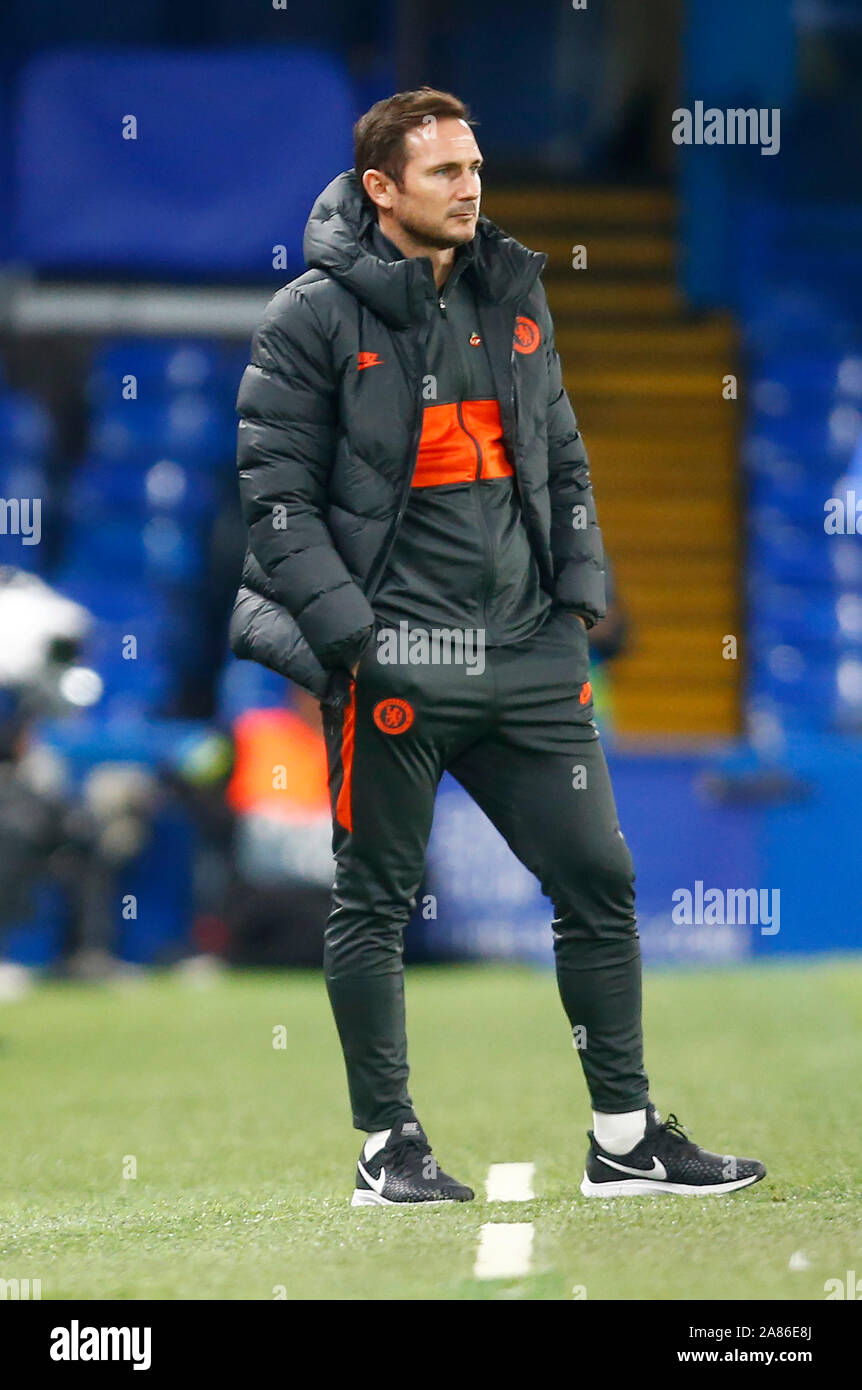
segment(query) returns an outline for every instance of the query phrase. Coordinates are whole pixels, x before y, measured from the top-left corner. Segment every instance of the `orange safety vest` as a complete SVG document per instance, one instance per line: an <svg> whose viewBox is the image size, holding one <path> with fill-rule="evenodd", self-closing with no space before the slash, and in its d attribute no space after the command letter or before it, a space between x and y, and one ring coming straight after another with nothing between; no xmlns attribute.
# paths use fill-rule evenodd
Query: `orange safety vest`
<svg viewBox="0 0 862 1390"><path fill-rule="evenodd" d="M279 708L246 710L234 723L235 760L234 769L227 791L227 801L238 812L261 811L293 821L329 812L326 747L323 736L291 710Z"/></svg>

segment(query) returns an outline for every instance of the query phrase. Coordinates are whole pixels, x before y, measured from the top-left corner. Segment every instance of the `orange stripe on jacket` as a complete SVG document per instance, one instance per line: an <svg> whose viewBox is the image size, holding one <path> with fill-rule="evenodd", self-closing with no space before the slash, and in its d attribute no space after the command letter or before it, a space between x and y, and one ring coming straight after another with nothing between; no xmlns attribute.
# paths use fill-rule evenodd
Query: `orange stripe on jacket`
<svg viewBox="0 0 862 1390"><path fill-rule="evenodd" d="M356 695L355 681L351 688L350 700L344 711L341 740L341 783L336 803L336 819L346 830L352 833L352 813L351 796L353 761L355 737Z"/></svg>
<svg viewBox="0 0 862 1390"><path fill-rule="evenodd" d="M472 481L477 477L478 462L476 446L481 450L481 480L512 476L513 470L505 454L499 404L496 400L462 402L460 421L457 404L425 406L422 431L412 487L417 488Z"/></svg>

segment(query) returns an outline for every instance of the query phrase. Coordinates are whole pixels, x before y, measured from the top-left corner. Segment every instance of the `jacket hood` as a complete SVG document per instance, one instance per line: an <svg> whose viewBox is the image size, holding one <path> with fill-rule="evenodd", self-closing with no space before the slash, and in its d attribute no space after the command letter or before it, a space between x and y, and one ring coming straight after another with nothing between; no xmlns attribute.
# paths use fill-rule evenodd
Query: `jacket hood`
<svg viewBox="0 0 862 1390"><path fill-rule="evenodd" d="M337 176L317 198L307 222L302 248L308 269L320 269L344 285L358 299L393 328L401 329L423 320L437 296L430 259L423 257L387 262L374 253L370 235L376 219L363 198L354 168ZM546 255L528 249L481 215L472 244L473 266L480 294L497 304L524 297L546 264Z"/></svg>

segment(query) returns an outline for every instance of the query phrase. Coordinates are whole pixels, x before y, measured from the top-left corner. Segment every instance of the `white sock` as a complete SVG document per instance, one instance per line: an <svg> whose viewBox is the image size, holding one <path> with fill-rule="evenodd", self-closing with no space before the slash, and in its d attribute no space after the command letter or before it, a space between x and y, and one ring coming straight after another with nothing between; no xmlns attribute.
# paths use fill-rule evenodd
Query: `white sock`
<svg viewBox="0 0 862 1390"><path fill-rule="evenodd" d="M384 1147L392 1130L387 1128L386 1130L369 1133L363 1149L363 1158L369 1160L379 1151Z"/></svg>
<svg viewBox="0 0 862 1390"><path fill-rule="evenodd" d="M620 1155L630 1152L644 1137L646 1130L646 1108L634 1111L616 1114L605 1114L593 1111L593 1131L598 1145L607 1152Z"/></svg>

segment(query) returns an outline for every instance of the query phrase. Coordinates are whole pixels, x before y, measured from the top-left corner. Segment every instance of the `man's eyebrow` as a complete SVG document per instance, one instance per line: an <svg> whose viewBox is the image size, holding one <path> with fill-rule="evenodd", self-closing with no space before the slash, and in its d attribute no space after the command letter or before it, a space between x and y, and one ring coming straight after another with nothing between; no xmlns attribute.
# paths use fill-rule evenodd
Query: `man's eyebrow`
<svg viewBox="0 0 862 1390"><path fill-rule="evenodd" d="M455 161L454 160L444 162L438 165L431 166L427 172L436 172L458 168L463 161ZM469 161L471 165L477 165L481 168L484 162L483 158L480 156Z"/></svg>

